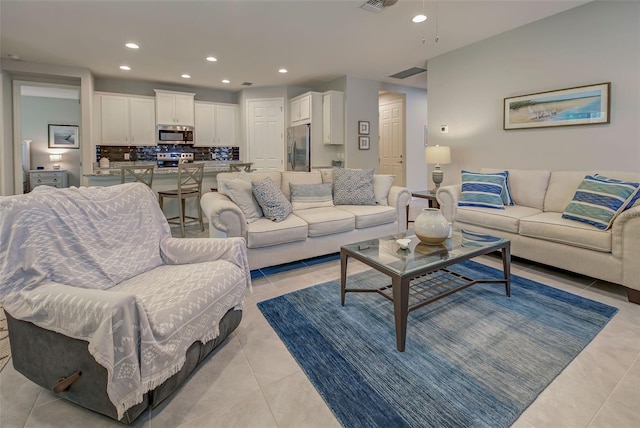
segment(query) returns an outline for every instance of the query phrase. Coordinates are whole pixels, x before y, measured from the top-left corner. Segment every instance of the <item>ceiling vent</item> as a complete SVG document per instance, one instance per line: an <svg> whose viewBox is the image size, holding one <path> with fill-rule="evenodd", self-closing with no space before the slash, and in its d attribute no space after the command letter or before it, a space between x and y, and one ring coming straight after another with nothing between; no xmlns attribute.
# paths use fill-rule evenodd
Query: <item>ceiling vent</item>
<svg viewBox="0 0 640 428"><path fill-rule="evenodd" d="M418 67L413 67L389 76L390 77L398 79L404 79L414 75L416 75L427 71L426 69Z"/></svg>
<svg viewBox="0 0 640 428"><path fill-rule="evenodd" d="M394 5L398 0L368 0L359 7L363 9L375 13L379 13L386 7Z"/></svg>
<svg viewBox="0 0 640 428"><path fill-rule="evenodd" d="M245 82L247 81L244 82L240 85L245 86L252 86L253 83L251 82Z"/></svg>

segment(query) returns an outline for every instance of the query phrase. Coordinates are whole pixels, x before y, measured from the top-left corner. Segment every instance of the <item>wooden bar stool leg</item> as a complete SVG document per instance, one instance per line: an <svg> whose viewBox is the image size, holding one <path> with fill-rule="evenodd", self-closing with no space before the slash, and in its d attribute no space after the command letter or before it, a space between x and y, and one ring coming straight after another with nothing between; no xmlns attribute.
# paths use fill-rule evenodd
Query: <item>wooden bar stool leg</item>
<svg viewBox="0 0 640 428"><path fill-rule="evenodd" d="M180 205L179 203L180 209L179 217L180 223L181 231L181 235L184 239L185 235L185 200L184 198L180 198Z"/></svg>

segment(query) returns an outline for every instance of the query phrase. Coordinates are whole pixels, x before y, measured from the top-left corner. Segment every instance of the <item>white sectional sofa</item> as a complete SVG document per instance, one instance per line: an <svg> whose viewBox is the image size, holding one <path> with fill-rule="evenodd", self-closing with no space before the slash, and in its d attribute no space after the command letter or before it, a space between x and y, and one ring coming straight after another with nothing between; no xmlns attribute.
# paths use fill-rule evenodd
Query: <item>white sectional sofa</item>
<svg viewBox="0 0 640 428"><path fill-rule="evenodd" d="M338 252L341 245L402 232L406 230L406 210L411 198L408 188L391 186L392 176L375 175L373 185L377 203L373 205L336 205L294 210L284 221L275 222L264 217L248 222L244 212L230 197L224 182L239 178L249 181L262 180L268 177L279 187L286 197L290 198L290 184L320 184L330 182L332 178L331 170L310 172L293 172L285 171L241 173L219 173L218 178L218 192L210 192L202 195L201 206L209 222L209 232L211 237L244 237L251 270Z"/></svg>
<svg viewBox="0 0 640 428"><path fill-rule="evenodd" d="M499 209L459 206L461 184L441 187L436 195L444 215L457 229L465 229L510 239L512 255L626 286L629 300L640 305L640 202L616 216L610 228L603 230L578 221L562 218L563 213L586 175L598 174L624 181L640 181L640 173L609 171L568 171L522 170L510 169L508 180L515 205ZM482 169L483 174L504 171L499 169Z"/></svg>

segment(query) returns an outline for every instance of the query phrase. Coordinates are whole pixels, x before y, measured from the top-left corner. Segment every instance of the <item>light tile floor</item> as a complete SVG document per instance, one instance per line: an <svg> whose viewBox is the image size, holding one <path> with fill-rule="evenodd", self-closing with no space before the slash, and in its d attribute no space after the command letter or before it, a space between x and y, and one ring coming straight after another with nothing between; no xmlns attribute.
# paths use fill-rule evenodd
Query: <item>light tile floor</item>
<svg viewBox="0 0 640 428"><path fill-rule="evenodd" d="M339 278L339 260L335 260L253 279L253 293L247 296L243 319L240 325L221 348L198 369L179 391L155 409L145 413L132 425L138 427L322 427L339 427L338 422L256 306L257 302L312 285ZM617 307L619 311L603 330L549 386L513 425L522 428L563 427L640 427L640 306L628 303L624 292L619 286L533 264L523 260L514 260L512 273ZM74 405L35 385L16 372L10 362L0 374L0 427L122 427L119 423ZM485 256L477 260L500 269L501 260L493 256ZM350 262L350 274L367 268L355 262ZM189 229L187 237L203 236L197 229Z"/></svg>

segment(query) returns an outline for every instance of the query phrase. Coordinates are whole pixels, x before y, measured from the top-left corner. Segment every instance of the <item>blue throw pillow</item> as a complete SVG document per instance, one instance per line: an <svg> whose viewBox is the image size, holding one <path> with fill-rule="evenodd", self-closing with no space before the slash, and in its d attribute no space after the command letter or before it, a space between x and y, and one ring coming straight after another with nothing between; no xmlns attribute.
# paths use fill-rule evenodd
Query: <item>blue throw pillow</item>
<svg viewBox="0 0 640 428"><path fill-rule="evenodd" d="M476 173L462 170L462 186L461 197L457 206L480 207L487 208L504 209L503 192L506 187L506 176L503 174L490 174Z"/></svg>
<svg viewBox="0 0 640 428"><path fill-rule="evenodd" d="M640 199L640 187L639 189L636 193L628 202L625 206L622 211L624 211L634 206L636 202ZM618 182L622 183L623 181L618 180L606 177L598 174L594 174L594 178L610 182ZM636 183L628 183L632 185L638 184Z"/></svg>
<svg viewBox="0 0 640 428"><path fill-rule="evenodd" d="M616 215L624 210L636 196L640 187L640 183L628 182L587 175L577 189L572 200L565 209L562 217L592 225L601 230L607 230L611 225Z"/></svg>

